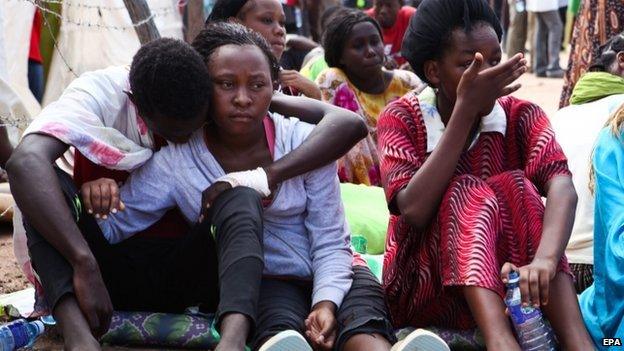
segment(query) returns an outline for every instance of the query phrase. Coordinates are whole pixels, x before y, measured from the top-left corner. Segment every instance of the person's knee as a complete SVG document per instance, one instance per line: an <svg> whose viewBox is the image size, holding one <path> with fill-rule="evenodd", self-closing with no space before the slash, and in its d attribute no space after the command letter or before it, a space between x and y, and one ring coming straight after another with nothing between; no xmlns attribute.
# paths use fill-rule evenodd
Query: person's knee
<svg viewBox="0 0 624 351"><path fill-rule="evenodd" d="M262 216L262 205L260 195L255 191L246 187L237 187L235 188L229 189L220 194L212 206L210 222L218 226L224 221L230 218L248 218L261 220Z"/></svg>
<svg viewBox="0 0 624 351"><path fill-rule="evenodd" d="M234 211L242 211L240 210L255 212L260 212L262 207L261 200L261 196L253 189L246 187L234 187L236 188L229 189L220 194L217 198L212 207L212 210L215 216L224 212L228 213Z"/></svg>
<svg viewBox="0 0 624 351"><path fill-rule="evenodd" d="M511 170L492 176L485 181L491 186L497 187L498 184L506 185L523 183L526 177L523 170Z"/></svg>
<svg viewBox="0 0 624 351"><path fill-rule="evenodd" d="M448 187L448 192L454 192L458 190L464 191L471 188L487 186L484 180L476 176L469 174L465 174L453 178L450 183Z"/></svg>

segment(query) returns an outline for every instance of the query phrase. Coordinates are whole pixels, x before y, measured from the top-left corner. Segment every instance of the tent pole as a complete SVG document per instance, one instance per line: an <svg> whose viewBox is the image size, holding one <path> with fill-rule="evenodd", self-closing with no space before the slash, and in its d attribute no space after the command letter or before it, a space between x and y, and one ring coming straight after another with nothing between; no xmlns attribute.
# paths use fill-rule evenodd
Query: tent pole
<svg viewBox="0 0 624 351"><path fill-rule="evenodd" d="M138 36L141 46L153 40L160 38L160 35L152 17L150 19L151 13L145 0L123 0L126 8L134 25L148 18L150 18L147 22L135 27L135 30Z"/></svg>

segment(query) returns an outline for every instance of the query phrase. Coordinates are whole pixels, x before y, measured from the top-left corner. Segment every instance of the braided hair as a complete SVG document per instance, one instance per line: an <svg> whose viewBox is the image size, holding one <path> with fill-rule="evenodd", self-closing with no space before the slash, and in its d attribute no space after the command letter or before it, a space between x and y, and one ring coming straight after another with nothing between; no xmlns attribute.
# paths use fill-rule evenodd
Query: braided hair
<svg viewBox="0 0 624 351"><path fill-rule="evenodd" d="M461 28L468 33L479 23L484 23L492 27L500 41L502 37L502 29L498 18L486 0L424 0L419 6L417 12L413 15L403 40L401 53L422 80L429 83L424 71L424 65L425 61L440 59L449 46L453 30Z"/></svg>
<svg viewBox="0 0 624 351"><path fill-rule="evenodd" d="M192 46L204 59L206 63L210 61L212 54L219 48L226 45L232 45L243 46L248 45L257 46L262 52L266 58L271 71L271 77L274 82L278 80L280 67L278 62L265 39L259 34L242 25L228 22L215 22L207 25L196 37L193 41Z"/></svg>

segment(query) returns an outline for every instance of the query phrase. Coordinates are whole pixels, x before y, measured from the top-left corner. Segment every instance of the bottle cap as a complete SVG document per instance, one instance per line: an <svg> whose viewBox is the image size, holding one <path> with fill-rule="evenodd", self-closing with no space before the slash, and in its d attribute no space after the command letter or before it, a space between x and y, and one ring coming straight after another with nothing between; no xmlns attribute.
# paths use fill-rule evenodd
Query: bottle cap
<svg viewBox="0 0 624 351"><path fill-rule="evenodd" d="M519 282L519 276L518 272L514 271L513 271L509 273L508 280L508 284L517 283Z"/></svg>
<svg viewBox="0 0 624 351"><path fill-rule="evenodd" d="M367 240L364 236L356 235L352 235L351 240L351 242L355 251L361 254L366 254L367 250Z"/></svg>

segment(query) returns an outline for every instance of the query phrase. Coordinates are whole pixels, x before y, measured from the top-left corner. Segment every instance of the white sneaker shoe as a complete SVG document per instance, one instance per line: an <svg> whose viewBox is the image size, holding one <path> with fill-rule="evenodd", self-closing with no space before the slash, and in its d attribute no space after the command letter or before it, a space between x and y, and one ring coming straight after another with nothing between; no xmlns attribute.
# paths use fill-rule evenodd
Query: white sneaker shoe
<svg viewBox="0 0 624 351"><path fill-rule="evenodd" d="M450 351L449 347L444 340L434 333L423 329L417 329L411 333L404 339L393 346L391 351Z"/></svg>
<svg viewBox="0 0 624 351"><path fill-rule="evenodd" d="M272 337L268 340L260 347L259 351L312 351L312 349L304 337L299 333L293 330L287 330L279 333Z"/></svg>

